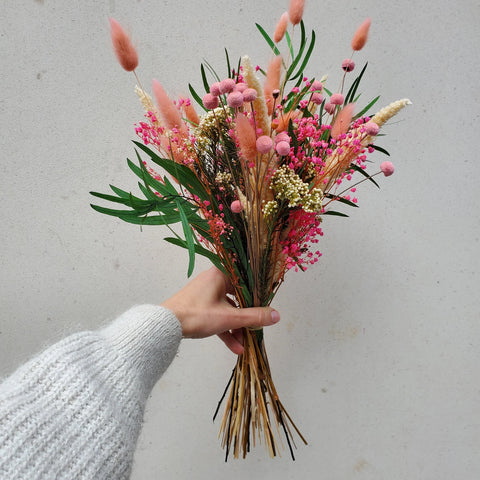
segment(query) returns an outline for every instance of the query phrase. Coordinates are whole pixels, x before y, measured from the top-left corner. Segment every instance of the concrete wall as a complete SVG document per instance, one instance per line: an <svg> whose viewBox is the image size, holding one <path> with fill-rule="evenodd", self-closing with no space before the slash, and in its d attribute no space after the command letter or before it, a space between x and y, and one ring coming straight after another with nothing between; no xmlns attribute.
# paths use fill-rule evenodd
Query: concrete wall
<svg viewBox="0 0 480 480"><path fill-rule="evenodd" d="M285 455L270 461L261 445L245 460L225 464L211 417L235 359L217 339L183 342L177 359L153 391L137 453L133 479L175 478L350 479L474 479L480 477L480 396L478 384L480 356L479 255L478 143L479 97L477 84L479 2L345 1L306 2L306 27L315 29L319 40L307 74L330 74L327 87L338 88L341 61L350 55L349 41L357 25L368 15L373 19L369 44L355 58L357 65L370 61L362 89L364 103L380 92L382 105L406 96L414 103L391 122L382 141L397 169L393 177L381 180L381 191L364 184L358 191L360 208L347 219L329 218L325 221L321 263L305 273L291 274L273 304L283 314L281 323L267 332L267 346L279 394L310 443L299 448L295 464ZM187 256L162 241L165 231L159 228L140 229L93 212L89 190L106 191L109 183L133 190L136 184L124 160L132 154L133 124L142 118L142 110L133 91L134 78L119 68L110 48L108 17L113 16L130 29L140 52L139 74L146 86L156 76L173 96L187 93L188 82L201 89L199 63L205 58L223 72L223 46L228 48L233 59L248 52L254 62L265 65L270 55L253 22L258 22L271 32L287 1L115 1L3 0L0 24L0 125L1 129L0 168L0 374L6 375L36 352L73 331L98 327L136 302L160 302L185 283ZM208 265L200 261L197 272Z"/></svg>

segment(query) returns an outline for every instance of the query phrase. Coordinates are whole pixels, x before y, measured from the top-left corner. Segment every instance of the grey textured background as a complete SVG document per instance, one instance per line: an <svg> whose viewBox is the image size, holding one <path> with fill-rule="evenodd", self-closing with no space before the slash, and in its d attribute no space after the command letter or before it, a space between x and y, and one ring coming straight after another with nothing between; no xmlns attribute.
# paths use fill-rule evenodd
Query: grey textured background
<svg viewBox="0 0 480 480"><path fill-rule="evenodd" d="M300 446L295 464L287 454L270 461L261 445L244 461L232 461L225 465L211 416L235 360L217 339L183 342L177 359L158 384L149 403L133 475L134 479L176 478L351 479L476 479L480 477L480 412L479 371L480 358L478 149L479 95L477 90L480 2L346 1L306 2L306 27L316 29L318 41L308 75L330 74L327 86L335 90L340 77L339 65L350 53L349 42L356 27L367 15L373 18L368 46L354 58L358 65L370 61L362 88L364 102L380 92L382 105L406 96L414 102L390 123L381 144L390 151L397 170L393 177L381 180L381 191L364 184L359 190L359 206L348 219L332 218L325 222L321 263L304 274L291 274L273 304L282 312L282 322L266 334L271 364L281 398L309 441L308 447ZM223 46L236 58L248 52L255 63L265 64L270 55L253 23L258 22L271 32L287 1L117 1L3 0L0 24L1 229L0 246L0 374L5 375L42 348L76 330L95 328L137 302L159 302L185 284L187 255L164 243L161 229L139 229L91 211L89 190L106 191L109 183L134 189L125 159L132 155L133 123L141 119L142 111L133 90L134 78L119 68L111 52L107 18L112 15L131 30L140 54L139 74L146 85L156 76L173 96L187 93L188 81L201 88L199 65L204 57L223 72Z"/></svg>

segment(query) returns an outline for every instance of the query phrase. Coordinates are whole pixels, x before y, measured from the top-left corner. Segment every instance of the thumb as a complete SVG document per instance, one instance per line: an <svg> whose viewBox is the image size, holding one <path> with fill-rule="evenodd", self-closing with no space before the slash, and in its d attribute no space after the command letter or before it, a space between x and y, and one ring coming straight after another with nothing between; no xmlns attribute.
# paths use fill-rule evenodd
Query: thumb
<svg viewBox="0 0 480 480"><path fill-rule="evenodd" d="M238 326L233 328L245 328L250 327L255 328L259 328L276 324L280 319L280 313L271 307L251 307L247 308L235 308L235 321Z"/></svg>

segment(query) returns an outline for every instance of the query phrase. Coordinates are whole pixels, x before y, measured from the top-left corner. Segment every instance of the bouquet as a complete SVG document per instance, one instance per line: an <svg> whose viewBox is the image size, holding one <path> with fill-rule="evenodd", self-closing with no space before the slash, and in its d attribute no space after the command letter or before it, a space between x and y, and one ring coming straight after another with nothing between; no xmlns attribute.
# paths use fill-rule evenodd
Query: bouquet
<svg viewBox="0 0 480 480"><path fill-rule="evenodd" d="M378 186L374 177L379 174L392 175L393 164L385 160L373 174L367 171L368 155L376 150L389 155L376 143L381 127L410 101L406 99L396 101L373 115L369 113L379 96L359 108L359 87L367 65L355 76L355 64L351 57L343 61L339 89L328 90L325 78L307 78L304 73L313 51L316 39L314 31L307 35L303 19L304 1L292 0L288 11L282 15L272 37L257 23L257 28L272 53L266 70L254 65L247 55L232 64L226 50L227 76L223 79L207 61L200 67L205 94L200 94L189 84L190 97L172 101L158 81L153 81L153 100L137 78L138 55L129 37L116 20L111 19L111 33L115 52L123 68L134 73L137 83L136 89L145 110L145 118L136 124L136 159L127 163L138 179L139 196L111 185L112 194L90 192L96 197L120 205L121 209L92 205L95 210L137 225L159 225L167 227L171 233L165 240L188 251L188 275L192 275L196 255L203 255L228 276L234 288L238 308L270 305L287 272L303 270L319 261L318 241L323 234L321 224L325 215L348 216L334 207L357 207L356 187L366 181ZM226 401L220 432L226 460L232 451L235 458L245 456L252 446L263 442L272 457L278 454L285 439L293 460L296 434L306 443L278 396L272 377L261 329L244 329L244 353L240 355L216 411ZM370 23L368 18L357 30L351 43L353 52L361 50L367 41Z"/></svg>

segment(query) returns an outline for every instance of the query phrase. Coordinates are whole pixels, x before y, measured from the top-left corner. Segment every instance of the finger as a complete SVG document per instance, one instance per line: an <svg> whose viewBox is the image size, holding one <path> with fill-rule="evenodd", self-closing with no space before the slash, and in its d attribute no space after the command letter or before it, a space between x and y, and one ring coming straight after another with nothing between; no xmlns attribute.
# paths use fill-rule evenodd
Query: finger
<svg viewBox="0 0 480 480"><path fill-rule="evenodd" d="M259 328L269 326L277 323L280 319L280 315L277 311L270 307L252 307L250 308L238 308L229 312L229 316L231 320L228 329L230 330L248 327Z"/></svg>
<svg viewBox="0 0 480 480"><path fill-rule="evenodd" d="M233 334L227 331L219 334L217 335L233 353L237 355L241 355L242 354L244 350L243 346Z"/></svg>

